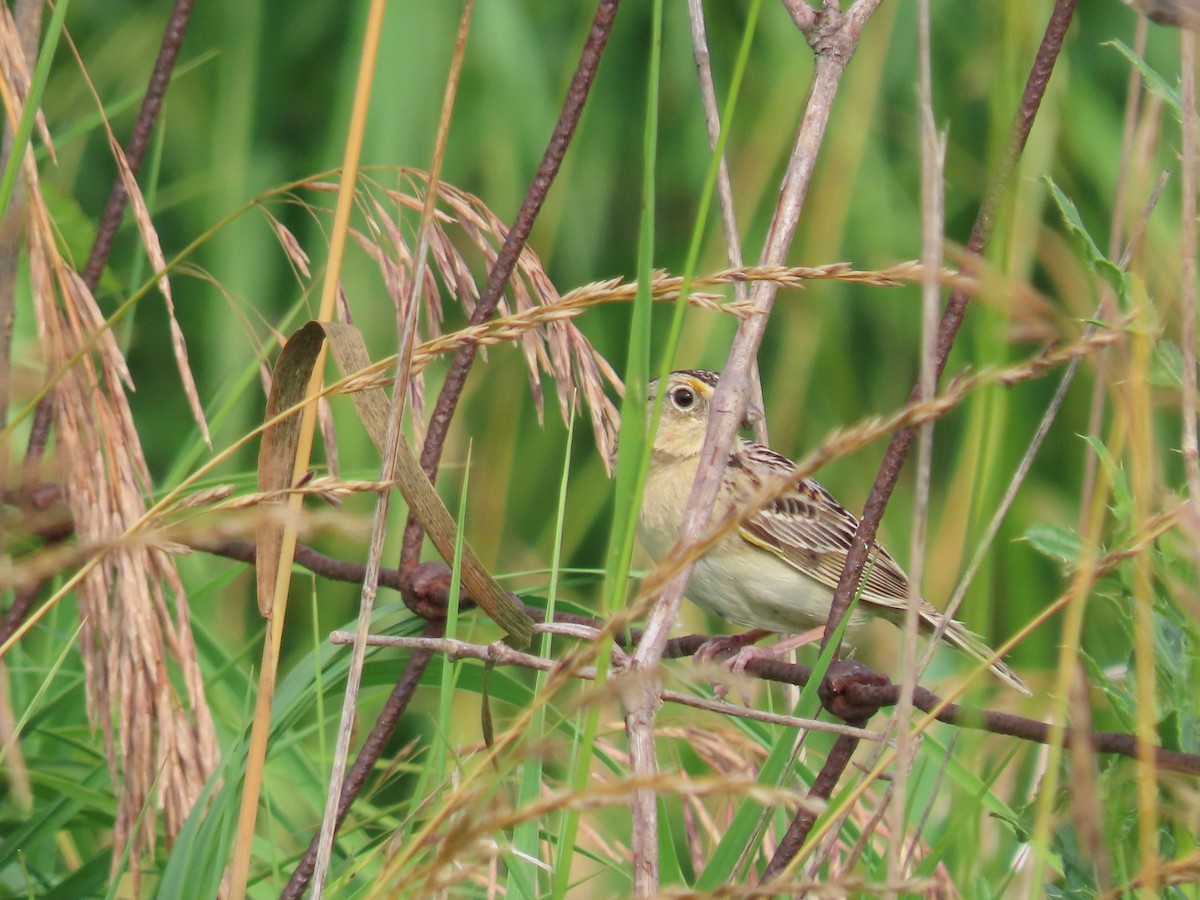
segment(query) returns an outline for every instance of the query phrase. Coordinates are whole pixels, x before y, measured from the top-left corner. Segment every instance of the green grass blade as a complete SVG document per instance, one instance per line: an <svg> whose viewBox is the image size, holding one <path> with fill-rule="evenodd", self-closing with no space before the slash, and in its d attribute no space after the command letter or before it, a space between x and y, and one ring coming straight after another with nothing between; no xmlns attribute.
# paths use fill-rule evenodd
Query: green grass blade
<svg viewBox="0 0 1200 900"><path fill-rule="evenodd" d="M755 846L769 812L756 802L747 799L742 804L696 883L696 891L714 891L731 880L738 865L747 855L747 848ZM857 601L856 597L819 659L794 708L793 715L806 718L815 717L822 708L816 692L839 645ZM796 744L791 729L780 729L778 736L755 781L766 787L784 787L796 750Z"/></svg>
<svg viewBox="0 0 1200 900"><path fill-rule="evenodd" d="M60 0L53 8L53 13L46 29L29 89L13 139L7 165L0 180L0 216L6 213L10 204L17 174L20 170L32 133L59 40L62 35L66 14L70 4L68 0Z"/></svg>
<svg viewBox="0 0 1200 900"><path fill-rule="evenodd" d="M649 371L652 302L649 287L654 261L654 240L659 99L661 71L663 2L655 0L652 20L643 144L642 208L639 221L638 292L633 304L625 369L626 394L622 404L616 476L616 505L608 548L601 614L610 617L623 603L627 589L638 502L642 492L636 487L644 480L646 431L646 402ZM574 790L582 790L587 782L601 712L595 705L586 713L583 738L572 759L569 783ZM580 814L572 809L564 817L552 895L559 898L566 895ZM607 677L612 642L603 640L597 654L598 684Z"/></svg>

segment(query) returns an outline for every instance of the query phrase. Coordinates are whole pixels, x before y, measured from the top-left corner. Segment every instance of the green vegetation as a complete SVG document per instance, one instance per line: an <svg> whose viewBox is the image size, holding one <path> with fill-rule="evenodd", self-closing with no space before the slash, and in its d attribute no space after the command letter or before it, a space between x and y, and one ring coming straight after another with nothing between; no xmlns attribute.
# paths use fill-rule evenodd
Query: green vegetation
<svg viewBox="0 0 1200 900"><path fill-rule="evenodd" d="M33 623L0 660L0 897L217 896L234 844L265 631L250 564L208 551L255 538L256 511L233 502L254 493L267 373L284 339L317 315L369 4L218 3L198 4L139 181L169 270L173 307L213 446L206 446L188 401L153 257L129 212L94 297L129 365L132 429L116 428L98 400L57 419L37 483L66 485L76 532L61 543L27 503L21 465L46 380L67 400L90 396L83 366L56 342L72 296L47 281L36 246L0 274L17 287L8 408L3 610L34 583ZM1034 626L1007 658L1035 691L1028 699L977 677L964 702L1077 728L1136 733L1171 751L1200 752L1200 533L1181 450L1188 342L1181 189L1180 31L1151 24L1137 52L1138 14L1115 0L1095 0L1077 13L1016 175L1001 200L983 275L943 377L1007 367L1078 340L1106 302L1101 330L1120 339L1088 353L957 614L996 647L1063 596L1065 610ZM566 325L491 346L475 362L446 443L436 487L483 565L530 606L591 616L633 603L647 560L624 554L639 476L626 458L617 492L595 438L605 428L638 447L645 392L621 398L602 374L723 366L737 317L690 305L669 361L675 304L651 301L650 272L695 276L694 293L730 301L734 289L701 281L728 267L685 5L624 2L575 137L506 301L511 313L604 279L643 280L638 299L595 303ZM336 839L327 896L610 896L632 892L629 762L611 643L536 634L529 652L604 669L597 682L436 654ZM872 819L891 795L888 780L869 780L877 745L864 741L815 826L831 843L806 846L792 875L853 893L885 890L891 852L900 853L901 891L968 896L1096 896L1179 880L1195 892L1197 777L1148 771L1135 762L934 723L917 743L899 836ZM590 4L477 0L442 167L438 232L418 340L462 329L502 232L513 220L554 125L593 12ZM886 2L869 21L838 93L789 258L791 265L883 270L922 254L917 4ZM664 891L749 889L757 880L834 743L834 736L706 712L668 703L657 713L660 871ZM392 1L383 23L341 286L373 360L398 352L396 295L407 290L460 4ZM903 407L920 371L921 285L881 287L830 278L779 291L759 357L772 446L798 460L838 430ZM39 179L29 207L46 209L63 258L81 271L117 170L102 121L126 141L151 69L170 4L114 0L57 5L84 70L48 13L41 46L53 54L41 101L54 154L33 128ZM355 627L361 583L320 578L295 565L248 886L250 897L277 896L321 824L351 651L327 636ZM1052 3L933 4L933 117L945 136L946 264L955 265L997 165ZM707 27L744 256L757 260L805 103L814 57L781 3L709 4ZM942 607L974 557L1066 367L1038 378L974 390L936 424L922 592ZM322 424L336 432L336 450L317 436L300 540L332 558L364 564L375 493L322 480L377 481L381 461L348 396L331 395ZM165 506L142 542L81 523L84 486ZM413 651L383 647L367 651L350 758L376 720ZM816 475L851 511L862 511L887 437L837 458ZM758 709L826 719L813 692L738 680L730 698ZM426 348L404 423L418 445L453 354ZM907 566L914 505L914 453L886 512L879 538ZM416 637L425 625L386 587L376 596L371 633ZM859 658L900 680L900 632L884 625L856 639ZM486 646L504 635L479 609L458 610L452 637ZM949 694L970 670L964 658L944 650L920 683ZM668 659L666 688L711 697L708 670ZM408 507L393 495L381 564L397 566ZM111 582L93 596L75 587L78 574L99 557ZM730 631L685 602L680 633ZM106 392L117 384L102 343L87 350ZM138 620L161 638L162 656L145 655ZM1135 71L1142 83L1126 138L1127 87ZM1164 169L1171 173L1147 220L1144 209ZM1066 693L1067 677L1082 672L1089 687ZM150 482L139 483L134 431ZM890 706L866 725L883 732Z"/></svg>

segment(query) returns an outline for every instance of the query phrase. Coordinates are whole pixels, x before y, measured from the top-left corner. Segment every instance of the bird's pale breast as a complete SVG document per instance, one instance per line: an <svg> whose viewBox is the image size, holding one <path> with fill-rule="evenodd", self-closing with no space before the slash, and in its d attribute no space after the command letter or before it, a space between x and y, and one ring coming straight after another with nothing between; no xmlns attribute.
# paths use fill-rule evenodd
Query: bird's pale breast
<svg viewBox="0 0 1200 900"><path fill-rule="evenodd" d="M686 592L687 597L709 612L736 625L788 633L802 631L824 622L827 617L832 592L771 553L749 544L734 532L697 563ZM639 524L639 538L652 556L659 560L675 540L698 463L697 458L653 460L649 473ZM728 507L729 497L723 491L713 513L720 516ZM855 627L864 617L857 613L850 625Z"/></svg>

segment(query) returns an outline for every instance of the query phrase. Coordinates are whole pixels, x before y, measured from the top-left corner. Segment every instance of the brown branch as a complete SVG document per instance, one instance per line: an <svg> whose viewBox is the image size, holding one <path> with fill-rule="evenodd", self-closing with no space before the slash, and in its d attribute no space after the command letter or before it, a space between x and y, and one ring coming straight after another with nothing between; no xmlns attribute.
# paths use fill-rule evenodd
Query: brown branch
<svg viewBox="0 0 1200 900"><path fill-rule="evenodd" d="M854 725L867 720L880 709L897 704L901 687L856 661L843 661L831 666L820 691L823 705L832 714ZM934 718L946 724L1044 744L1050 741L1051 725L1035 719L950 703L941 708ZM415 591L431 612L444 602L450 571L443 563L423 563L416 572L381 568L379 584L401 591ZM297 545L296 562L320 576L335 581L359 584L366 565L334 559L303 545ZM774 659L751 658L745 665L746 674L768 681L804 687L814 674L810 667ZM1137 758L1135 735L1116 732L1091 732L1090 743L1095 752ZM240 540L192 544L197 550L240 561L254 563L254 544ZM1200 776L1200 754L1158 749L1156 758L1160 768ZM663 658L689 658L713 636L693 634L671 639L664 650ZM918 686L914 693L913 704L927 714L943 703L935 692ZM600 628L605 624L592 617L556 612L554 621ZM636 631L616 635L617 643L624 647L635 646L642 636ZM526 604L525 609L538 623L545 620L544 610ZM1070 746L1071 736L1064 736L1064 746ZM463 605L469 605L469 598L462 597Z"/></svg>
<svg viewBox="0 0 1200 900"><path fill-rule="evenodd" d="M48 442L53 422L53 395L49 392L38 404L32 416L25 460L23 466L24 478L32 480L36 479L41 460Z"/></svg>
<svg viewBox="0 0 1200 900"><path fill-rule="evenodd" d="M1074 13L1076 0L1057 0L1026 83L1008 152L990 182L967 245L968 254L979 256L986 247L992 232L996 211L1015 171ZM884 510L893 490L915 434L914 429L906 428L895 433L888 447L864 509L832 601L822 645L826 646L844 616L857 589ZM940 378L964 315L968 296L965 291L956 289L950 295L938 329L936 360L937 377ZM914 401L920 397L919 383L909 397Z"/></svg>
<svg viewBox="0 0 1200 900"><path fill-rule="evenodd" d="M762 875L762 882L766 882L780 875L802 847L818 817L816 810L822 808L830 797L859 743L859 739L846 735L840 735L836 740L806 797L807 802L801 805L780 842Z"/></svg>
<svg viewBox="0 0 1200 900"><path fill-rule="evenodd" d="M150 135L157 121L164 96L170 83L194 5L194 0L176 0L161 41L158 55L139 112L124 152L133 176L137 176L145 156ZM111 251L112 242L123 217L128 199L121 177L117 177L110 192L82 277L89 290L95 291Z"/></svg>
<svg viewBox="0 0 1200 900"><path fill-rule="evenodd" d="M24 621L35 601L47 582L40 583L18 590L0 622L0 645L6 644Z"/></svg>
<svg viewBox="0 0 1200 900"><path fill-rule="evenodd" d="M558 120L514 222L507 234L489 274L488 280L471 315L470 325L480 324L492 315L527 240L550 187L557 174L579 120L612 28L619 0L600 0ZM430 418L420 464L431 482L435 480L446 435L477 350L476 345L468 344L458 348ZM402 542L401 564L410 568L419 560L423 534L420 523L410 515Z"/></svg>
<svg viewBox="0 0 1200 900"><path fill-rule="evenodd" d="M804 845L817 819L814 809L824 809L859 744L859 738L849 734L839 736L814 781L806 798L809 802L799 808L763 873L762 880L766 882L782 874ZM852 661L835 661L830 666L818 690L823 707L855 727L862 728L878 708L845 701L847 683L887 684L888 678L871 671L863 664Z"/></svg>
<svg viewBox="0 0 1200 900"><path fill-rule="evenodd" d="M4 504L17 507L26 523L33 522L48 514L44 521L40 522L36 533L50 546L64 541L75 531L69 512L62 503L62 487L56 484L34 484L31 477L26 477L23 488L3 493ZM6 644L24 621L35 601L47 583L48 579L16 590L12 601L0 622L0 645Z"/></svg>
<svg viewBox="0 0 1200 900"><path fill-rule="evenodd" d="M353 801L363 789L381 754L413 696L433 655L429 650L415 649L409 657L402 675L385 704L347 774L342 786L336 814L335 833L342 825ZM303 896L314 870L320 833L315 832L307 849L297 864L281 895L281 900L296 900ZM444 620L428 621L423 633L427 637L440 637L444 630Z"/></svg>
<svg viewBox="0 0 1200 900"><path fill-rule="evenodd" d="M943 706L935 715L937 721L963 728L979 730L1041 744L1050 744L1052 724L1008 713L977 709L951 703ZM1091 732L1087 735L1093 752L1139 758L1137 738L1133 734L1114 732ZM895 684L877 685L853 683L844 691L849 700L857 704L887 706L894 705L899 696L900 686ZM1200 754L1154 748L1157 767L1200 777ZM914 693L914 705L927 713L933 712L942 702L938 695L919 686ZM1063 747L1071 747L1072 733L1066 732L1063 738Z"/></svg>
<svg viewBox="0 0 1200 900"><path fill-rule="evenodd" d="M821 700L827 711L858 727L880 709L897 705L902 685L891 683L883 676L856 662L843 661L834 665L856 667L852 670L831 668L822 686ZM952 703L945 704L932 690L918 686L914 692L913 704L924 712L930 713L937 709L936 720L956 727L978 730L1040 744L1050 743L1052 725L1038 720L1007 713L978 709ZM746 674L769 681L800 686L806 685L814 673L810 667L769 659L751 659L745 666ZM1117 732L1089 732L1089 741L1094 752L1138 758L1136 735ZM1200 777L1200 754L1157 748L1156 763L1161 768ZM691 635L671 640L667 657L691 656L711 637L703 635ZM1071 746L1071 735L1066 734L1063 745Z"/></svg>

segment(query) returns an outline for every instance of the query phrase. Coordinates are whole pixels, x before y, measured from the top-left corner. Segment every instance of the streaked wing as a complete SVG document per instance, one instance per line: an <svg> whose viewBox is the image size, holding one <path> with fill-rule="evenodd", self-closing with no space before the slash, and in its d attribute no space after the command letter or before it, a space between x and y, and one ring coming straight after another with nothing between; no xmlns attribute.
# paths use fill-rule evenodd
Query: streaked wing
<svg viewBox="0 0 1200 900"><path fill-rule="evenodd" d="M823 487L811 479L803 479L741 527L741 535L748 541L772 553L801 572L833 590L839 580L858 520ZM896 561L876 543L869 560L862 589L864 598L882 606L904 608L908 587L907 577ZM793 465L788 459L761 445L744 441L731 458L731 465L741 467L750 477L751 491L756 490L766 478L791 472ZM745 502L748 496L735 498L735 502Z"/></svg>

